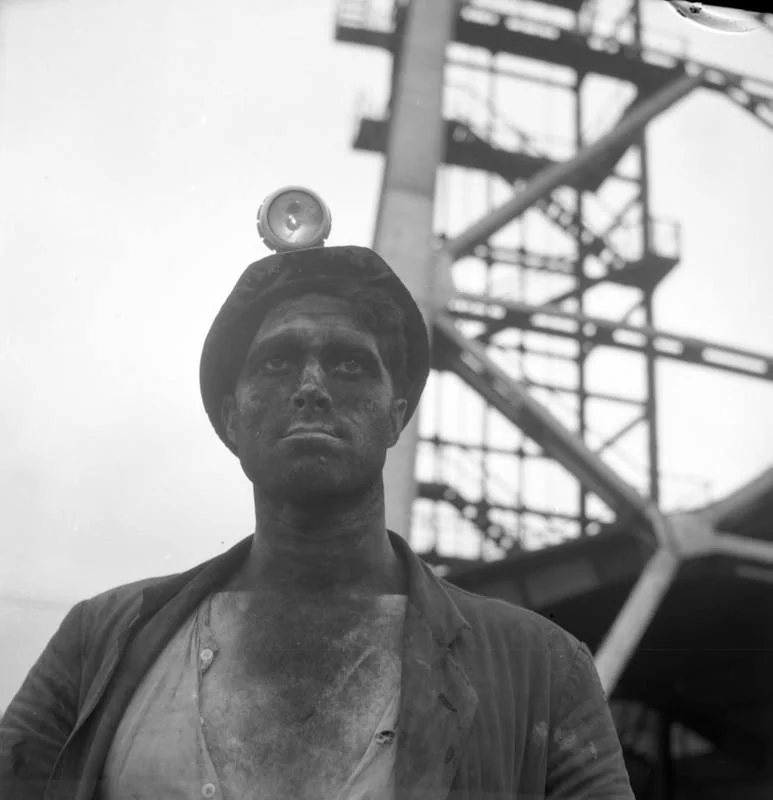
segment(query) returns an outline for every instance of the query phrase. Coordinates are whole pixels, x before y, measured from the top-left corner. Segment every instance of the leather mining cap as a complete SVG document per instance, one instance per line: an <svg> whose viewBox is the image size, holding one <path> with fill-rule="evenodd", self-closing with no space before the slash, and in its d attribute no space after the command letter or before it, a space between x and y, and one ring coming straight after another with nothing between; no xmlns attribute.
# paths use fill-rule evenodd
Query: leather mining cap
<svg viewBox="0 0 773 800"><path fill-rule="evenodd" d="M236 452L226 435L221 419L222 398L233 391L251 343L267 313L284 299L312 292L324 293L325 287L355 283L385 290L402 310L406 320L407 364L408 388L406 394L407 406L403 426L412 418L428 376L430 367L430 350L428 330L418 306L407 288L382 258L370 248L354 246L312 248L276 253L252 263L242 274L215 318L205 340L200 363L200 388L205 409L219 437L231 451Z"/></svg>

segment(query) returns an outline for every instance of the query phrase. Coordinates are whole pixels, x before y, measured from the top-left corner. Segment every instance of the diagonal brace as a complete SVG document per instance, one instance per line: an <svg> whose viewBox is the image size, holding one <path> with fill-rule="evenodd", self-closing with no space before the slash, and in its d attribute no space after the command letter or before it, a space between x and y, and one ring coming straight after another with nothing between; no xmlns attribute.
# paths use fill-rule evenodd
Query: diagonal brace
<svg viewBox="0 0 773 800"><path fill-rule="evenodd" d="M572 474L588 489L600 497L617 515L650 529L654 528L649 504L643 497L536 400L530 394L527 388L513 378L487 355L484 347L464 336L447 314L440 314L434 324L434 347L443 352L445 361L451 369L483 396L487 401Z"/></svg>
<svg viewBox="0 0 773 800"><path fill-rule="evenodd" d="M527 184L523 191L491 212L457 236L447 241L445 247L449 255L455 260L472 253L476 246L487 241L491 236L560 186L569 185L584 172L591 168L607 154L609 150L634 141L646 125L653 119L703 83L705 75L701 72L694 76L684 76L673 82L643 102L629 113L614 129L583 149L573 158L568 161L555 164L545 169Z"/></svg>
<svg viewBox="0 0 773 800"><path fill-rule="evenodd" d="M679 558L669 548L661 547L649 560L607 635L594 656L595 664L607 696L611 695L627 665L675 578L680 564Z"/></svg>

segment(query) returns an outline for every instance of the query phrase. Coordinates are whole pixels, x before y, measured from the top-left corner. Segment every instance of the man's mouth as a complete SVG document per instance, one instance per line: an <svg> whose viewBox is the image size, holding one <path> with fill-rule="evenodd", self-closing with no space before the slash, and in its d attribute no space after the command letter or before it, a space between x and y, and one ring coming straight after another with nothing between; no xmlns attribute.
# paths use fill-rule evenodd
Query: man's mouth
<svg viewBox="0 0 773 800"><path fill-rule="evenodd" d="M312 437L339 438L330 426L310 425L294 425L287 430L283 438L294 437Z"/></svg>

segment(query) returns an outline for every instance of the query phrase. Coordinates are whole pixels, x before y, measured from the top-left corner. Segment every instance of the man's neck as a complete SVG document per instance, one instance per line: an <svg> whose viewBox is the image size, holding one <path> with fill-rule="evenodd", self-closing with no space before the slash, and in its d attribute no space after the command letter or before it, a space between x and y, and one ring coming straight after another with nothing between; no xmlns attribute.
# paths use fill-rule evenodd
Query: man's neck
<svg viewBox="0 0 773 800"><path fill-rule="evenodd" d="M407 593L407 577L405 567L392 547L385 525L383 489L379 484L372 494L344 507L335 508L329 504L314 508L302 508L264 496L255 488L256 530L248 559L230 584L231 588L243 591L265 592L295 599L323 597L327 600L357 596Z"/></svg>

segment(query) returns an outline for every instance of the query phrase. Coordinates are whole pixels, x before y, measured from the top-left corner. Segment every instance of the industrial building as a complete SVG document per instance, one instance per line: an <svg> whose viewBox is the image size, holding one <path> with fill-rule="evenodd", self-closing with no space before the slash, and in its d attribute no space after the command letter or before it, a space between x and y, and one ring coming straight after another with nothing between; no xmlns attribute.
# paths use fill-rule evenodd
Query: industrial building
<svg viewBox="0 0 773 800"><path fill-rule="evenodd" d="M398 0L391 7L366 0L341 0L336 21L336 40L387 51L392 57L390 100L384 109L361 108L353 147L385 155L374 243L417 297L432 331L434 370L420 413L389 460L385 479L390 527L411 532L411 544L447 579L469 590L523 605L547 615L590 645L611 703L636 795L640 798L760 798L773 796L773 602L773 468L726 499L667 514L662 511L656 363L669 360L772 381L773 357L662 331L656 325L656 290L680 262L680 225L652 213L647 125L694 92L718 92L732 110L773 128L773 82L694 60L680 47L649 45L640 0L631 3ZM606 456L623 437L637 450L644 475L626 476ZM554 115L535 130L518 111L539 96L556 98Z"/></svg>

